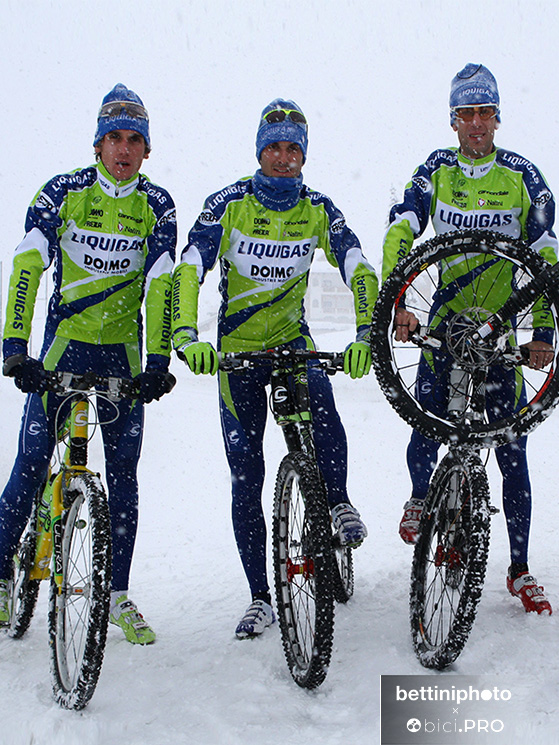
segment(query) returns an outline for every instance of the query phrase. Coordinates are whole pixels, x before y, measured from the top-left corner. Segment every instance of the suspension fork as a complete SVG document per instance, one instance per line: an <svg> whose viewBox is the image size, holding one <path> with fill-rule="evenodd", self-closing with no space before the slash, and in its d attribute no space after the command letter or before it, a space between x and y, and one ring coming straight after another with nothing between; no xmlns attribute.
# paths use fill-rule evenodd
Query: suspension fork
<svg viewBox="0 0 559 745"><path fill-rule="evenodd" d="M64 458L64 463L52 483L51 523L54 564L53 575L58 588L58 593L62 593L62 531L65 512L70 506L65 500L65 496L69 493L67 487L70 480L75 472L86 470L88 450L88 429L89 405L87 396L75 398L72 402L69 420L69 440Z"/></svg>
<svg viewBox="0 0 559 745"><path fill-rule="evenodd" d="M448 406L449 416L457 420L464 420L478 421L483 418L485 411L487 368L483 367L472 369L466 369L454 364L450 372L450 380ZM447 503L448 513L451 521L447 529L447 537L453 542L456 528L456 521L460 512L464 507L460 495L462 488L462 476L458 471L451 475L451 488ZM479 445L473 446L465 445L455 446L450 445L450 449L457 454L461 451L474 451L479 453L480 449Z"/></svg>
<svg viewBox="0 0 559 745"><path fill-rule="evenodd" d="M272 393L271 397L273 413L277 424L281 427L286 443L289 452L304 452L315 458L314 443L312 433L312 416L310 406L307 365L306 361L294 362L293 367L283 367L272 370L271 383Z"/></svg>

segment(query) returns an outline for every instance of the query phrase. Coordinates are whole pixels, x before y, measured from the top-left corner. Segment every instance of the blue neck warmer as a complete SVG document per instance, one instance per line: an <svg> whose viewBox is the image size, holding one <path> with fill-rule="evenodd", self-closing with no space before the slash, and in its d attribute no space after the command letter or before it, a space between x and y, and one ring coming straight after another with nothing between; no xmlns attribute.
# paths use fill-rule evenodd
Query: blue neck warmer
<svg viewBox="0 0 559 745"><path fill-rule="evenodd" d="M254 193L259 202L268 209L276 211L286 211L292 208L298 203L300 196L300 192L303 182L303 177L301 173L298 177L268 177L263 174L260 168L254 175L252 180L253 184Z"/></svg>

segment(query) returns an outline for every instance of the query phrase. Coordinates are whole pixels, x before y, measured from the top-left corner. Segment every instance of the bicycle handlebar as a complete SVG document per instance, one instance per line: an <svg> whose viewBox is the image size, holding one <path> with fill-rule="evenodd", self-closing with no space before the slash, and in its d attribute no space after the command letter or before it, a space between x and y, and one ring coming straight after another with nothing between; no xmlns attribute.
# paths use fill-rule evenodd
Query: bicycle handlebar
<svg viewBox="0 0 559 745"><path fill-rule="evenodd" d="M117 400L121 398L137 399L139 392L137 384L131 379L112 376L102 376L92 372L82 374L60 371L44 370L47 381L47 389L59 395L67 395L73 393L89 391L95 388L106 394L108 398ZM166 393L171 392L177 380L172 373L166 372Z"/></svg>
<svg viewBox="0 0 559 745"><path fill-rule="evenodd" d="M230 372L255 367L259 362L266 361L271 362L273 367L278 368L285 364L289 365L304 361L317 361L320 367L333 374L338 370L344 369L344 353L296 349L285 347L271 348L273 349L242 352L236 352L218 353L219 369Z"/></svg>

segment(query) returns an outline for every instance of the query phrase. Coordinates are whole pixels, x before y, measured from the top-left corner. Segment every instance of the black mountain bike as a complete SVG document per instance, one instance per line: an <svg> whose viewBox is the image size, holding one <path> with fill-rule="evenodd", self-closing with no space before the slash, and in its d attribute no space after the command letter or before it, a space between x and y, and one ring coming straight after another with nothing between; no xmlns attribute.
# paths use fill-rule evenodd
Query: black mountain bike
<svg viewBox="0 0 559 745"><path fill-rule="evenodd" d="M502 445L530 432L549 415L559 400L559 264L551 265L524 242L491 232L472 231L443 234L419 246L397 265L379 294L372 325L373 363L381 389L397 412L422 434L449 446L434 474L425 502L412 565L410 597L410 617L413 645L421 664L441 670L456 659L468 639L480 600L488 555L491 514L498 510L490 506L488 481L480 449ZM520 397L517 407L499 419L488 421L485 410L486 379L492 365L516 368L518 382L523 380L525 395ZM524 345L531 340L534 327L546 327L548 339L553 337L553 362L543 370L528 368L529 353ZM435 385L419 398L417 371L421 357L432 364L447 392L445 409L434 398ZM395 342L392 332L396 310L403 306L415 314L421 324L408 343ZM433 365L437 355L445 364Z"/></svg>
<svg viewBox="0 0 559 745"><path fill-rule="evenodd" d="M36 494L31 515L13 559L10 587L10 622L6 632L14 639L21 638L27 630L34 612L41 580L50 579L48 626L52 683L55 700L64 708L80 710L87 705L94 693L102 667L109 619L112 556L110 516L106 492L99 475L88 468L88 444L99 421L94 398L100 397L109 402L124 398L138 398L134 381L113 377L103 378L93 373L79 374L47 371L48 389L62 396L56 419L57 444L46 481ZM168 392L174 385L174 377L168 373ZM115 405L115 418L119 412Z"/></svg>
<svg viewBox="0 0 559 745"><path fill-rule="evenodd" d="M283 347L264 351L221 354L220 370L233 373L262 364L272 365L270 405L277 424L282 428L288 450L279 467L275 487L272 536L275 586L277 606L284 651L289 669L296 683L305 688L316 688L326 677L332 650L334 618L334 601L346 602L352 594L354 583L352 549L340 546L333 531L325 486L317 464L313 437L307 374L307 363L318 364L331 374L343 368L343 354L317 352Z"/></svg>

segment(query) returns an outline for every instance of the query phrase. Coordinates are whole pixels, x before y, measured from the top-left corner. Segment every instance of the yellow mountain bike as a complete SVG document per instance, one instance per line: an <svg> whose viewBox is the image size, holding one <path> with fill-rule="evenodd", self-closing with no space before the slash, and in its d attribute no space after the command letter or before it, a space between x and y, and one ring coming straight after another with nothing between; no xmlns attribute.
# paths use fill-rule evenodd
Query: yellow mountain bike
<svg viewBox="0 0 559 745"><path fill-rule="evenodd" d="M66 709L84 709L94 693L102 666L109 618L111 578L111 540L110 517L106 493L99 475L88 468L88 444L99 421L95 404L92 399L96 396L114 402L124 397L137 398L134 381L119 378L101 377L89 372L84 375L47 371L48 388L62 397L56 420L57 443L46 482L36 495L31 516L14 555L11 582L11 616L7 634L16 639L22 637L28 628L34 611L41 580L50 578L48 625L53 693L57 702ZM174 377L168 374L168 392L174 386ZM66 418L61 414L70 400L70 414ZM115 405L115 418L119 414Z"/></svg>

